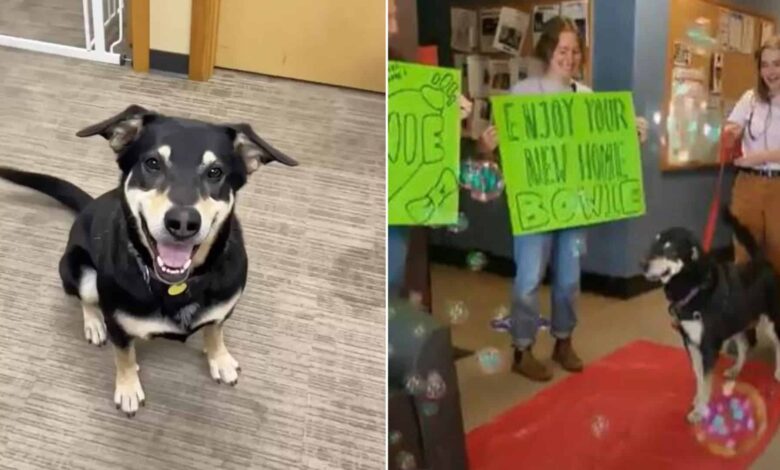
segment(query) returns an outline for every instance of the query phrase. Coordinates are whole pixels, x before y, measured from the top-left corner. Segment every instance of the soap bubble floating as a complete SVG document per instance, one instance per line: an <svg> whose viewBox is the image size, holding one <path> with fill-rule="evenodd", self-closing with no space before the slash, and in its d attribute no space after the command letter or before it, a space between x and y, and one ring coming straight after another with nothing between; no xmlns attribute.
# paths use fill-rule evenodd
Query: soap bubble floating
<svg viewBox="0 0 780 470"><path fill-rule="evenodd" d="M389 433L389 441L391 445L396 445L400 443L402 439L402 433L399 431L395 430Z"/></svg>
<svg viewBox="0 0 780 470"><path fill-rule="evenodd" d="M447 230L454 234L461 233L467 230L469 226L469 221L465 213L460 212L458 216L458 222L454 225L448 226Z"/></svg>
<svg viewBox="0 0 780 470"><path fill-rule="evenodd" d="M500 168L496 162L480 160L466 160L461 164L460 183L463 188L470 191L470 195L472 199L482 202L488 202L500 197L504 189L504 182L502 173Z"/></svg>
<svg viewBox="0 0 780 470"><path fill-rule="evenodd" d="M415 396L420 395L425 392L426 388L426 383L422 376L418 374L413 374L408 377L405 384L405 388L408 394Z"/></svg>
<svg viewBox="0 0 780 470"><path fill-rule="evenodd" d="M439 400L444 397L446 390L446 384L442 376L436 371L431 371L428 375L426 383L426 389L425 396L430 400Z"/></svg>
<svg viewBox="0 0 780 470"><path fill-rule="evenodd" d="M469 310L464 301L450 301L447 305L447 315L450 320L451 324L456 325L462 324L466 322L469 317Z"/></svg>
<svg viewBox="0 0 780 470"><path fill-rule="evenodd" d="M422 413L427 417L431 417L437 414L439 410L439 405L434 402L426 402L421 405Z"/></svg>
<svg viewBox="0 0 780 470"><path fill-rule="evenodd" d="M478 362L482 371L487 374L493 374L499 371L502 365L502 359L500 351L493 347L489 347L479 350L476 355Z"/></svg>
<svg viewBox="0 0 780 470"><path fill-rule="evenodd" d="M415 470L417 467L415 457L410 453L406 451L402 451L398 453L396 460L398 469L401 470Z"/></svg>
<svg viewBox="0 0 780 470"><path fill-rule="evenodd" d="M486 266L488 261L487 256L483 253L479 251L474 251L467 254L466 262L470 270L475 271L480 271Z"/></svg>

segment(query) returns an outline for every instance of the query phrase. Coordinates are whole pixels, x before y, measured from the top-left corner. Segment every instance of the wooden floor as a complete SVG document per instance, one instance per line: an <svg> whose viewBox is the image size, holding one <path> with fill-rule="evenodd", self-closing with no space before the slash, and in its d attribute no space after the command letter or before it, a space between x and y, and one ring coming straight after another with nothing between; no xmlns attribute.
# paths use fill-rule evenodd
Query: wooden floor
<svg viewBox="0 0 780 470"><path fill-rule="evenodd" d="M553 367L554 377L552 382L545 384L534 383L510 371L512 359L509 334L491 330L490 321L499 309L507 307L510 299L511 280L482 272L475 272L442 266L434 266L432 270L433 314L443 322L451 323L449 305L460 302L467 306L468 315L459 314L456 318L466 320L452 326L452 338L456 346L478 352L494 347L501 355L500 370L494 374L486 374L474 355L457 361L457 369L465 424L467 431L487 422L542 390L557 383L569 374L551 361L553 341L547 332L539 332L534 350L538 358ZM586 363L596 360L637 339L643 339L680 348L680 338L670 326L666 303L660 290L626 301L585 294L579 298L579 322L573 338L576 349ZM780 461L780 438L776 435L765 452L752 468L759 470L776 470ZM774 363L774 355L770 341L759 332L759 346L749 354L748 360L759 360ZM549 292L545 287L540 294L543 311L549 312ZM648 432L662 432L662 430L648 430ZM725 464L724 469L732 468Z"/></svg>
<svg viewBox="0 0 780 470"><path fill-rule="evenodd" d="M83 337L80 306L62 292L56 266L74 216L42 195L0 181L0 468L6 470L43 469L379 469L385 467L385 328L384 101L383 96L219 70L212 81L203 84L161 75L137 75L127 68L0 48L0 164L48 172L75 182L95 196L117 184L118 173L111 150L102 138L78 139L73 133L134 103L174 115L252 124L259 134L302 163L296 169L271 165L254 174L237 201L250 260L250 278L247 290L226 328L226 343L244 370L236 389L211 381L198 335L185 344L160 340L140 344L137 351L148 404L131 420L119 414L113 406L114 367L111 349L90 347Z"/></svg>

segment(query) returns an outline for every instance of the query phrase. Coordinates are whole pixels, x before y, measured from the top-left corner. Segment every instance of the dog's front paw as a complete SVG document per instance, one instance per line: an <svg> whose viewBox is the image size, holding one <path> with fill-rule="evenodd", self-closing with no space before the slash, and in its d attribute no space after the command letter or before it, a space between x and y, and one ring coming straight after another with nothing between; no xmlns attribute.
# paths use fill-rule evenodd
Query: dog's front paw
<svg viewBox="0 0 780 470"><path fill-rule="evenodd" d="M229 352L225 351L212 357L208 357L208 362L211 376L215 381L224 383L235 386L237 382L240 369L238 362L231 356Z"/></svg>
<svg viewBox="0 0 780 470"><path fill-rule="evenodd" d="M698 405L694 404L693 409L688 413L687 418L688 422L692 424L699 423L709 415L709 410L706 404L704 405Z"/></svg>
<svg viewBox="0 0 780 470"><path fill-rule="evenodd" d="M86 340L91 344L97 346L103 346L107 340L107 330L104 322L102 318L98 316L92 316L84 315L84 332Z"/></svg>
<svg viewBox="0 0 780 470"><path fill-rule="evenodd" d="M114 400L117 409L121 409L128 417L134 417L140 406L145 406L145 396L138 375L130 373L123 377L117 377Z"/></svg>

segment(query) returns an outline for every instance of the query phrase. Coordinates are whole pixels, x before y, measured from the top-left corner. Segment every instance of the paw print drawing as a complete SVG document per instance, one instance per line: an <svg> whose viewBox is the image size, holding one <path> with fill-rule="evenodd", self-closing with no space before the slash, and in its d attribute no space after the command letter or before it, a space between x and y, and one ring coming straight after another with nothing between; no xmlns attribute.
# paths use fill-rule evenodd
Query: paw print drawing
<svg viewBox="0 0 780 470"><path fill-rule="evenodd" d="M441 163L445 158L443 139L446 112L459 100L459 86L450 74L437 73L426 83L418 88L406 88L391 93L388 98L394 110L388 114L388 158L392 174L388 186L389 202L402 193L424 166ZM450 193L451 185L447 174L442 174L432 187L418 195L409 195L411 200L416 200L414 220L429 218L421 215L435 213L436 207L431 207L431 203L441 203L445 199L440 196L430 199L432 191L439 192L445 187L444 194ZM455 191L457 191L457 181L455 180ZM428 206L422 210L421 205Z"/></svg>

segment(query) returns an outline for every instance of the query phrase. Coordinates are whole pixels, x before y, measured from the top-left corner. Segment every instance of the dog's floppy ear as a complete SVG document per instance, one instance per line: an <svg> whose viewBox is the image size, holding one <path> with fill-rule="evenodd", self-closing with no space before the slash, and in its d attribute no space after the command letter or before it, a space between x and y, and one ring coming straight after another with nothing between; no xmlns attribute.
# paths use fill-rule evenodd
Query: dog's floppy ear
<svg viewBox="0 0 780 470"><path fill-rule="evenodd" d="M227 126L228 132L233 140L234 148L237 154L243 159L248 173L252 173L258 169L261 165L276 161L288 166L297 166L298 162L275 148L258 136L249 124L232 124Z"/></svg>
<svg viewBox="0 0 780 470"><path fill-rule="evenodd" d="M136 105L131 105L120 113L99 123L94 124L83 129L75 134L79 137L90 137L96 135L100 135L107 139L111 148L118 154L123 150L139 136L143 128L143 126L159 115L140 106Z"/></svg>

